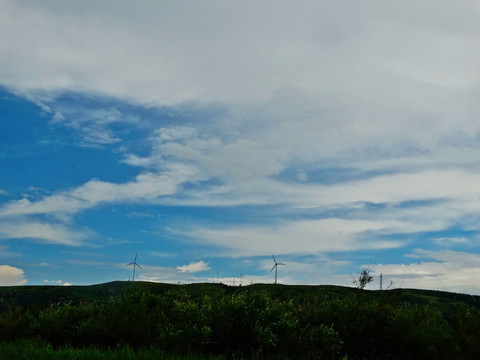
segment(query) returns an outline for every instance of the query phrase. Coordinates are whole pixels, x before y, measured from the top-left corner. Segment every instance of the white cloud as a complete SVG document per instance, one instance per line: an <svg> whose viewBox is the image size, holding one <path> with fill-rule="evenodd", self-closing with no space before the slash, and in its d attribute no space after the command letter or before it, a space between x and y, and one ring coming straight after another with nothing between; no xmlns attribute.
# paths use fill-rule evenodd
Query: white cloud
<svg viewBox="0 0 480 360"><path fill-rule="evenodd" d="M64 280L44 280L42 281L46 284L54 285L71 286L72 284L73 283L62 281Z"/></svg>
<svg viewBox="0 0 480 360"><path fill-rule="evenodd" d="M221 3L209 1L200 3L145 3L132 9L131 4L125 1L106 2L101 6L90 1L80 5L25 1L20 3L3 0L1 4L3 44L0 55L6 59L0 78L3 83L25 89L31 88L93 91L165 104L180 103L191 100L239 102L265 100L284 88L295 87L326 101L354 102L359 106L375 96L381 105L402 104L404 99L415 100L419 94L427 95L424 101L416 100L415 106L428 107L437 94L430 94L419 87L406 92L402 79L440 86L466 86L476 83L473 74L479 74L474 58L479 58L475 38L479 30L476 16L477 10L471 2L461 1L452 4L431 2L423 9L411 0L401 4L381 4L373 0L358 5L325 1L248 3ZM451 13L456 13L455 20L451 20ZM284 26L288 17L290 26Z"/></svg>
<svg viewBox="0 0 480 360"><path fill-rule="evenodd" d="M46 284L62 284L63 282L63 280L44 280L42 281Z"/></svg>
<svg viewBox="0 0 480 360"><path fill-rule="evenodd" d="M26 283L27 281L23 270L18 268L7 265L0 265L0 286L7 286L22 285Z"/></svg>
<svg viewBox="0 0 480 360"><path fill-rule="evenodd" d="M280 224L267 226L248 226L242 227L236 226L224 229L213 229L198 227L184 233L183 234L209 244L213 244L220 247L220 251L235 257L258 255L270 255L273 249L280 254L308 254L324 252L347 251L366 249L377 249L396 248L402 246L401 242L393 240L387 240L375 238L358 241L358 237L367 232L382 231L389 233L388 223L364 220L348 220L331 218L317 220L287 221ZM401 226L401 224L394 224L391 226Z"/></svg>
<svg viewBox="0 0 480 360"><path fill-rule="evenodd" d="M450 246L470 244L471 242L468 238L464 237L438 237L433 239L434 242L442 246L446 246L446 247Z"/></svg>
<svg viewBox="0 0 480 360"><path fill-rule="evenodd" d="M9 193L6 191L2 189L0 189L0 196L9 196Z"/></svg>
<svg viewBox="0 0 480 360"><path fill-rule="evenodd" d="M78 104L66 106L62 104L57 104L51 100L48 101L50 112L55 111L52 116L51 124L67 126L75 130L81 139L78 144L79 146L88 147L100 148L104 146L121 142L122 139L115 134L108 126L115 123L132 124L137 124L140 119L136 116L122 114L118 109L113 107L107 108L97 108L91 109Z"/></svg>
<svg viewBox="0 0 480 360"><path fill-rule="evenodd" d="M9 202L0 208L0 217L7 217L23 215L46 214L56 214L61 217L65 214L73 214L98 205L107 203L149 201L153 200L159 197L175 193L180 184L193 174L193 170L181 165L173 165L171 168L159 174L149 173L144 173L139 175L132 181L120 184L106 182L94 179L74 189L55 194L34 202L24 199Z"/></svg>
<svg viewBox="0 0 480 360"><path fill-rule="evenodd" d="M187 265L177 266L177 270L178 270L183 273L192 273L204 271L209 270L210 268L207 263L206 263L202 261L197 261L199 262L192 262Z"/></svg>
<svg viewBox="0 0 480 360"><path fill-rule="evenodd" d="M79 144L80 146L97 148L106 145L114 144L122 141L121 139L113 134L110 130L101 129L97 128L88 128L81 131L82 136L82 140Z"/></svg>
<svg viewBox="0 0 480 360"><path fill-rule="evenodd" d="M75 246L82 244L88 235L87 233L74 231L62 224L52 224L44 222L40 222L26 220L22 221L0 221L0 239L37 239L48 243Z"/></svg>
<svg viewBox="0 0 480 360"><path fill-rule="evenodd" d="M382 273L384 278L384 284L393 281L393 287L416 288L462 292L473 294L480 294L480 287L477 280L480 275L480 255L462 252L447 250L434 251L418 249L412 255L423 260L420 262L414 262L407 264L380 264L375 266L375 272L378 274Z"/></svg>
<svg viewBox="0 0 480 360"><path fill-rule="evenodd" d="M380 175L365 179L350 179L346 181L330 185L285 183L269 179L251 181L241 184L226 184L203 192L190 193L191 199L184 200L192 203L215 205L218 197L218 204L230 204L283 203L301 206L339 206L356 204L364 202L396 204L414 200L442 200L466 203L473 207L480 203L478 199L480 174L468 171L446 169L438 170Z"/></svg>

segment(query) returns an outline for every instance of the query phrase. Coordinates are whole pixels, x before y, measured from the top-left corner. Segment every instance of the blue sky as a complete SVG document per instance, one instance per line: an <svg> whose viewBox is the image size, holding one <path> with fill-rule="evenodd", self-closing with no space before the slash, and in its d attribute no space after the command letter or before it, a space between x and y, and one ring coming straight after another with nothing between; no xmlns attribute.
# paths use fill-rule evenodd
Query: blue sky
<svg viewBox="0 0 480 360"><path fill-rule="evenodd" d="M383 273L384 286L436 289L480 294L480 121L480 29L478 4L465 0L386 3L382 1L304 1L225 2L167 1L109 1L0 1L0 285L29 284L91 284L132 278L132 269L126 266L138 254L139 269L135 279L176 283L207 281L242 284L274 282L272 254L287 265L279 268L279 282L291 284L333 284L350 286L363 265L372 267L376 278L369 288L379 288L378 274Z"/></svg>

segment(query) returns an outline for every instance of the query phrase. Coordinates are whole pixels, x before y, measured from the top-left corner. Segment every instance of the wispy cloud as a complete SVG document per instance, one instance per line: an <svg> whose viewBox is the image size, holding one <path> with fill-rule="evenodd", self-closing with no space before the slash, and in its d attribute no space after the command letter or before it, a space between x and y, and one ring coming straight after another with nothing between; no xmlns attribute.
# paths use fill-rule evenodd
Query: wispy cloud
<svg viewBox="0 0 480 360"><path fill-rule="evenodd" d="M48 104L55 110L50 123L57 126L60 125L66 126L75 130L80 139L78 143L79 146L100 148L105 145L109 145L121 142L122 140L111 128L110 126L117 123L124 124L133 124L138 123L139 119L135 116L123 114L117 109L113 107L107 108L92 109L78 105L71 105L68 107L53 101Z"/></svg>
<svg viewBox="0 0 480 360"><path fill-rule="evenodd" d="M60 216L66 214L74 214L89 208L102 204L114 203L121 202L152 201L159 197L171 194L176 192L179 185L188 178L193 171L181 165L177 165L172 167L161 174L145 173L136 176L135 180L121 184L102 181L94 179L81 186L69 191L62 192L49 196L37 201L32 202L27 199L23 199L9 202L0 208L0 216L4 217L11 216L42 214L57 214Z"/></svg>
<svg viewBox="0 0 480 360"><path fill-rule="evenodd" d="M281 254L308 254L324 252L349 251L363 249L374 249L397 248L402 246L402 242L375 237L367 238L362 233L384 230L388 231L387 224L380 222L360 220L348 220L329 218L317 220L289 221L279 224L267 226L256 226L230 227L223 229L195 228L184 234L208 244L213 244L218 247L220 252L233 256L271 255L272 249Z"/></svg>
<svg viewBox="0 0 480 360"><path fill-rule="evenodd" d="M49 243L76 246L80 245L87 238L87 233L78 232L70 229L62 224L55 224L25 220L26 221L0 221L0 239L34 239Z"/></svg>
<svg viewBox="0 0 480 360"><path fill-rule="evenodd" d="M480 256L476 254L447 250L433 251L429 250L417 249L412 255L426 260L425 261L400 264L380 264L375 266L376 273L384 275L385 284L391 281L393 282L393 287L418 288L444 290L460 292L480 293L480 288L477 283L476 279L480 276Z"/></svg>
<svg viewBox="0 0 480 360"><path fill-rule="evenodd" d="M21 257L22 255L21 253L15 252L10 251L9 247L5 246L0 246L0 258L5 259L11 259L17 257Z"/></svg>

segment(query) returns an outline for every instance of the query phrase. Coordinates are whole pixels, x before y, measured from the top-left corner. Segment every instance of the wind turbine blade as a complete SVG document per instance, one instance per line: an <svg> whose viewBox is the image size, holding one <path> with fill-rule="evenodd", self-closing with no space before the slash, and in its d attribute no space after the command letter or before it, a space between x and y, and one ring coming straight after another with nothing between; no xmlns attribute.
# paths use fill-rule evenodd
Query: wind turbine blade
<svg viewBox="0 0 480 360"><path fill-rule="evenodd" d="M137 266L141 269L143 268L138 264L135 265Z"/></svg>
<svg viewBox="0 0 480 360"><path fill-rule="evenodd" d="M273 254L272 253L272 257L275 263L277 263L275 258Z"/></svg>
<svg viewBox="0 0 480 360"><path fill-rule="evenodd" d="M137 256L139 254L136 253L135 257L134 262L136 262Z"/></svg>
<svg viewBox="0 0 480 360"><path fill-rule="evenodd" d="M287 265L284 263L277 263L277 265Z"/></svg>
<svg viewBox="0 0 480 360"><path fill-rule="evenodd" d="M134 265L134 263L130 263L128 264L127 265L127 266Z"/></svg>
<svg viewBox="0 0 480 360"><path fill-rule="evenodd" d="M276 264L272 267L271 272L276 268L277 264Z"/></svg>

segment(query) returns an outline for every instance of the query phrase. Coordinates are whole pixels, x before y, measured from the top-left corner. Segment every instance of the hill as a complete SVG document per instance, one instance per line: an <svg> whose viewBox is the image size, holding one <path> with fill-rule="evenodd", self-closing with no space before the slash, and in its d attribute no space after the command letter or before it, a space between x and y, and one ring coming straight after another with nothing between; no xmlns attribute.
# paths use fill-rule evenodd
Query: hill
<svg viewBox="0 0 480 360"><path fill-rule="evenodd" d="M480 309L480 296L441 291L414 289L397 289L380 291L376 290L360 290L350 287L327 285L306 285L256 284L245 286L229 286L219 283L196 283L181 285L164 283L115 281L106 283L86 286L18 286L0 287L0 311L18 306L24 308L35 306L41 308L50 304L70 302L76 303L101 301L111 296L115 296L127 292L148 292L156 295L160 295L175 289L181 288L190 296L195 299L206 295L214 298L235 293L264 291L274 299L287 300L305 300L316 297L329 297L344 298L348 296L361 294L381 302L397 305L404 303L424 305L433 305L444 310L462 305L472 306Z"/></svg>
<svg viewBox="0 0 480 360"><path fill-rule="evenodd" d="M316 286L259 284L235 287L211 283L198 283L182 285L142 282L111 282L89 286L20 286L0 288L0 359L2 348L15 348L15 342L26 341L28 346L35 348L37 343L46 353L52 349L96 349L107 352L122 349L152 350L151 354L175 355L179 358L191 354L193 358L217 356L221 358L370 359L480 359L480 297L440 291L405 289L382 291L361 290L348 287L320 285Z"/></svg>

